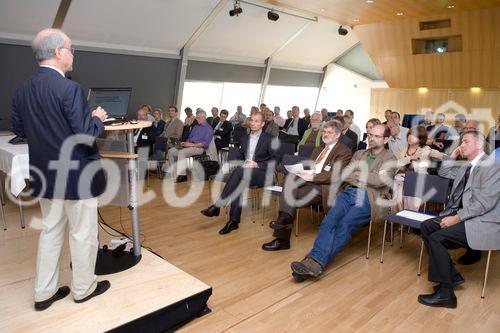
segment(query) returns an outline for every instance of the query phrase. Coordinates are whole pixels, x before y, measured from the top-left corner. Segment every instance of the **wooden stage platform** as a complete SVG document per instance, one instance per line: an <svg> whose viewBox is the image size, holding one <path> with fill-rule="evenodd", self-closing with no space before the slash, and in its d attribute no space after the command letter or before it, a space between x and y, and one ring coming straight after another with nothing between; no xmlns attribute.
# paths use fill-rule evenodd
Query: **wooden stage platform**
<svg viewBox="0 0 500 333"><path fill-rule="evenodd" d="M19 226L16 214L7 214L9 230L0 232L0 332L85 332L128 331L132 332L165 331L163 324L181 321L186 314L186 307L192 311L206 309L206 302L212 291L211 287L164 260L155 254L143 248L141 261L135 266L125 271L114 274L99 276L98 280L108 279L111 283L111 288L106 293L81 304L74 303L71 294L64 299L56 302L45 311L37 312L33 309L33 296L37 246L39 231L28 226L30 217L37 213L38 209L28 209L26 215L27 227L23 231ZM69 247L66 241L61 260L61 285L69 285L71 277ZM112 237L101 228L99 229L101 244L107 244ZM118 235L114 230L107 228L109 233Z"/></svg>

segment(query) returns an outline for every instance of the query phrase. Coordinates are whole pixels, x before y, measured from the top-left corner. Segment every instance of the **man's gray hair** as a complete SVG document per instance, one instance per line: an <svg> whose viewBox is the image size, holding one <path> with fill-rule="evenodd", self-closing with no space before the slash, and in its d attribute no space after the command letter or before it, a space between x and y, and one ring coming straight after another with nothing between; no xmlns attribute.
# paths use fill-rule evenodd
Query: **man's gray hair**
<svg viewBox="0 0 500 333"><path fill-rule="evenodd" d="M199 108L196 112L196 116L202 115L203 116L206 118L206 114L207 115L205 111L203 109Z"/></svg>
<svg viewBox="0 0 500 333"><path fill-rule="evenodd" d="M53 58L55 55L55 49L64 47L65 41L65 34L61 30L57 29L45 29L47 33L40 36L35 37L31 45L35 55L36 60L39 62L49 59Z"/></svg>
<svg viewBox="0 0 500 333"><path fill-rule="evenodd" d="M333 129L335 133L340 133L342 132L342 128L339 122L331 120L324 124L323 128L328 128L326 127Z"/></svg>

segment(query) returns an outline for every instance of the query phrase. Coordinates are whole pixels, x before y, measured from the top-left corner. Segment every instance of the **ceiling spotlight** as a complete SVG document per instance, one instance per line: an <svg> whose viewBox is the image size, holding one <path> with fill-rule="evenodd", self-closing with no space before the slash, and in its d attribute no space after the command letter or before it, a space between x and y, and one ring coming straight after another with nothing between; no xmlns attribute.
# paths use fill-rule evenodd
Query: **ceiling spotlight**
<svg viewBox="0 0 500 333"><path fill-rule="evenodd" d="M402 12L397 12L396 15L398 16L402 16L405 14Z"/></svg>
<svg viewBox="0 0 500 333"><path fill-rule="evenodd" d="M229 11L229 15L232 17L235 16L239 16L243 11L238 0L235 0L233 9Z"/></svg>
<svg viewBox="0 0 500 333"><path fill-rule="evenodd" d="M448 9L452 9L456 7L453 5L448 5L447 7Z"/></svg>
<svg viewBox="0 0 500 333"><path fill-rule="evenodd" d="M342 36L344 36L348 34L348 30L341 25L342 26L339 26L338 30L338 34Z"/></svg>
<svg viewBox="0 0 500 333"><path fill-rule="evenodd" d="M277 21L279 18L279 14L275 12L272 10L267 13L267 15L268 19L272 21Z"/></svg>

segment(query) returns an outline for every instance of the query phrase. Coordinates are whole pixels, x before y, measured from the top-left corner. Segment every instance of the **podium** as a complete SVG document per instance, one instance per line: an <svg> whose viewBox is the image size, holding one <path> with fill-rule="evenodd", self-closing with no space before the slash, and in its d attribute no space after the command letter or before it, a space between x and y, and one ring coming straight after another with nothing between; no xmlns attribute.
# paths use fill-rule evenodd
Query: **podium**
<svg viewBox="0 0 500 333"><path fill-rule="evenodd" d="M130 184L128 208L131 214L133 250L129 252L125 251L117 252L110 250L100 248L98 252L95 273L98 275L110 274L122 271L135 266L141 259L140 230L138 212L138 200L137 196L138 184L138 154L135 153L134 140L134 130L152 126L152 122L148 121L139 121L135 124L128 123L119 125L105 125L105 131L125 131L127 140L127 151L99 151L101 157L106 158L123 160L124 159L128 161L128 179Z"/></svg>

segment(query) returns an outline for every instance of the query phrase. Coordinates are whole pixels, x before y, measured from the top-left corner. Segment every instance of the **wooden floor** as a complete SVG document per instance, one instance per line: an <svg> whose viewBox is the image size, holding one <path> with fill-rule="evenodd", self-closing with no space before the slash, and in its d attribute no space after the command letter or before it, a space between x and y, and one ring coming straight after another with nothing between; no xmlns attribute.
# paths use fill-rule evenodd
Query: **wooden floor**
<svg viewBox="0 0 500 333"><path fill-rule="evenodd" d="M143 245L151 248L169 262L213 287L213 294L209 301L212 313L193 321L180 330L186 332L381 332L500 332L500 261L498 253L493 253L486 299L480 299L481 284L485 263L485 255L481 262L472 266L457 266L466 279L466 283L457 289L458 308L454 310L424 307L417 302L417 294L431 292L432 286L426 279L427 260L424 254L423 272L421 278L416 275L420 240L414 235L407 236L402 250L396 245L386 247L385 263L380 264L381 228L375 227L370 259L365 259L367 228L362 230L328 267L321 279L297 283L291 278L290 262L302 259L311 247L318 227L311 224L308 210L304 209L299 238L292 237L292 249L273 253L260 250L261 244L272 239L271 230L267 225L277 212L269 208L263 227L260 216L255 224L249 220L249 208L243 211L244 218L239 229L221 237L217 232L226 223L224 214L211 220L198 213L209 204L207 183L201 196L187 208L175 208L166 204L161 193L162 182L152 177L149 190L156 192L157 198L139 208ZM116 207L105 207L100 210L104 220L116 229L131 233L130 221L127 210ZM177 194L182 195L189 184L182 184ZM455 251L453 257L458 257L463 251Z"/></svg>

